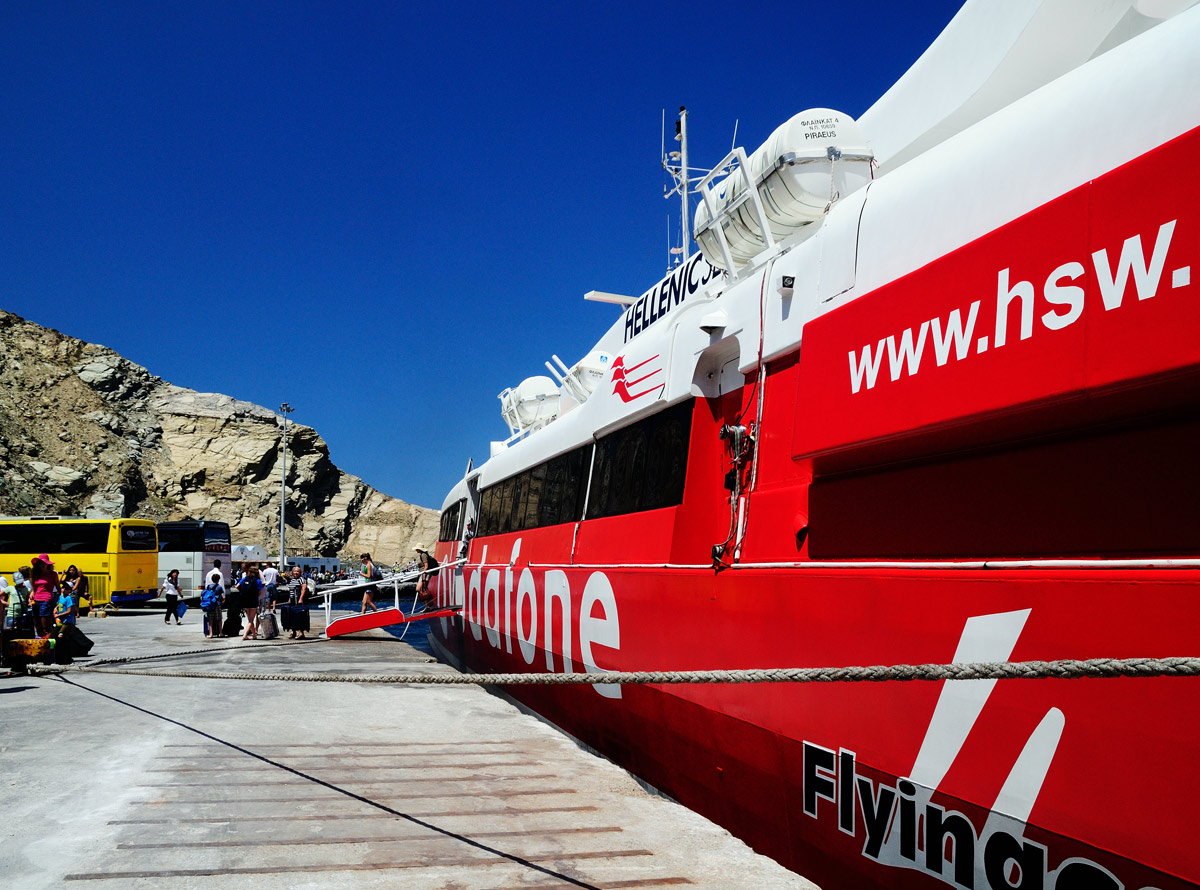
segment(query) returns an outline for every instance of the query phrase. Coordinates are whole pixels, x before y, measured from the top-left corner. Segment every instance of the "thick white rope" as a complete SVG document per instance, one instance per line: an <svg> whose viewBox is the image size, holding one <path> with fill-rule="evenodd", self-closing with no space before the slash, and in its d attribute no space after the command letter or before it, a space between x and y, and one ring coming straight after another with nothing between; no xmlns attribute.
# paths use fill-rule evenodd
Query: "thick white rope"
<svg viewBox="0 0 1200 890"><path fill-rule="evenodd" d="M236 680L432 685L466 685L729 684L969 680L990 679L1062 679L1177 676L1200 676L1200 657L1172 657L1164 658L1143 658L899 665L683 671L611 672L557 674L547 673L506 673L484 674L439 673L371 674L254 673L198 670L152 670L95 666L29 667L30 674L46 675L69 672L123 674L143 676Z"/></svg>

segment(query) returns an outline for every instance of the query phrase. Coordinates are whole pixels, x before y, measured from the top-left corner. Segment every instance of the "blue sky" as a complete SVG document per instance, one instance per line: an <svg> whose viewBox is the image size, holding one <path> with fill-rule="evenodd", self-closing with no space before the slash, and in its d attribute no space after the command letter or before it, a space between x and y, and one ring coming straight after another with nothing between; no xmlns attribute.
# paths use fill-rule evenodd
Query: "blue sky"
<svg viewBox="0 0 1200 890"><path fill-rule="evenodd" d="M386 493L426 506L438 506L470 458L486 459L489 440L506 437L496 393L543 369L552 352L569 364L581 357L616 316L616 308L581 301L588 289L640 294L666 271L667 219L678 233L678 201L665 202L659 161L661 114L688 105L691 162L709 167L727 152L738 120L738 142L751 152L786 118L808 107L830 107L858 116L901 75L953 16L959 2L804 4L209 2L195 4L13 1L0 6L0 308L85 340L105 344L173 383L276 407L285 400L328 441L334 462Z"/></svg>

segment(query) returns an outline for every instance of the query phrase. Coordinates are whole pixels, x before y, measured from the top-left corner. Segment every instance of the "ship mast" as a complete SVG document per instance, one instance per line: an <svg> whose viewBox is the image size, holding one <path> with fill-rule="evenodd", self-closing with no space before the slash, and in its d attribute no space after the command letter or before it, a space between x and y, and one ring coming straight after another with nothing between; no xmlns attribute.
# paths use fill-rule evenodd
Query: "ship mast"
<svg viewBox="0 0 1200 890"><path fill-rule="evenodd" d="M687 138L687 108L681 105L675 126L676 132L674 140L680 143L679 150L667 153L665 149L665 131L663 148L662 167L673 177L675 184L674 188L664 188L664 198L669 198L676 194L680 195L681 205L681 247L668 248L670 254L677 257L676 264L687 261L690 256L690 217L689 194L692 184L688 159ZM664 132L665 130L665 111L664 113Z"/></svg>
<svg viewBox="0 0 1200 890"><path fill-rule="evenodd" d="M687 184L689 178L687 146L687 112L686 107L680 106L679 118L677 122L677 138L680 142L680 180L685 186L679 189L681 200L682 249L682 258L685 263L690 255L690 213Z"/></svg>

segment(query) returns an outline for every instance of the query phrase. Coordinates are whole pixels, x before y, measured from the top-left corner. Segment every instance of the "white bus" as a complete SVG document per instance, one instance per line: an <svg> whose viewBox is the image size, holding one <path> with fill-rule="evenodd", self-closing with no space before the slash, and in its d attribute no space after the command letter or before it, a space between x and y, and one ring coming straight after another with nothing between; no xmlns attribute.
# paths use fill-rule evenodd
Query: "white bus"
<svg viewBox="0 0 1200 890"><path fill-rule="evenodd" d="M168 572L173 569L179 569L179 589L184 596L190 596L203 585L216 560L221 560L221 570L226 583L230 582L231 551L229 527L227 523L203 520L184 520L158 523L158 583L160 587Z"/></svg>

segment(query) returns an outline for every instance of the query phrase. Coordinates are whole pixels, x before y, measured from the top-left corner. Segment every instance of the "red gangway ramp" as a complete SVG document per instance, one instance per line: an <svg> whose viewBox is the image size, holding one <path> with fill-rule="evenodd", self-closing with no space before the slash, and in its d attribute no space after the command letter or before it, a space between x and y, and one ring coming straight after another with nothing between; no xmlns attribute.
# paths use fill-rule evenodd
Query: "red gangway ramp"
<svg viewBox="0 0 1200 890"><path fill-rule="evenodd" d="M325 632L326 637L330 639L360 631L413 622L426 619L446 617L456 614L461 610L461 605L408 615L393 607L365 613L337 618L328 625Z"/></svg>

